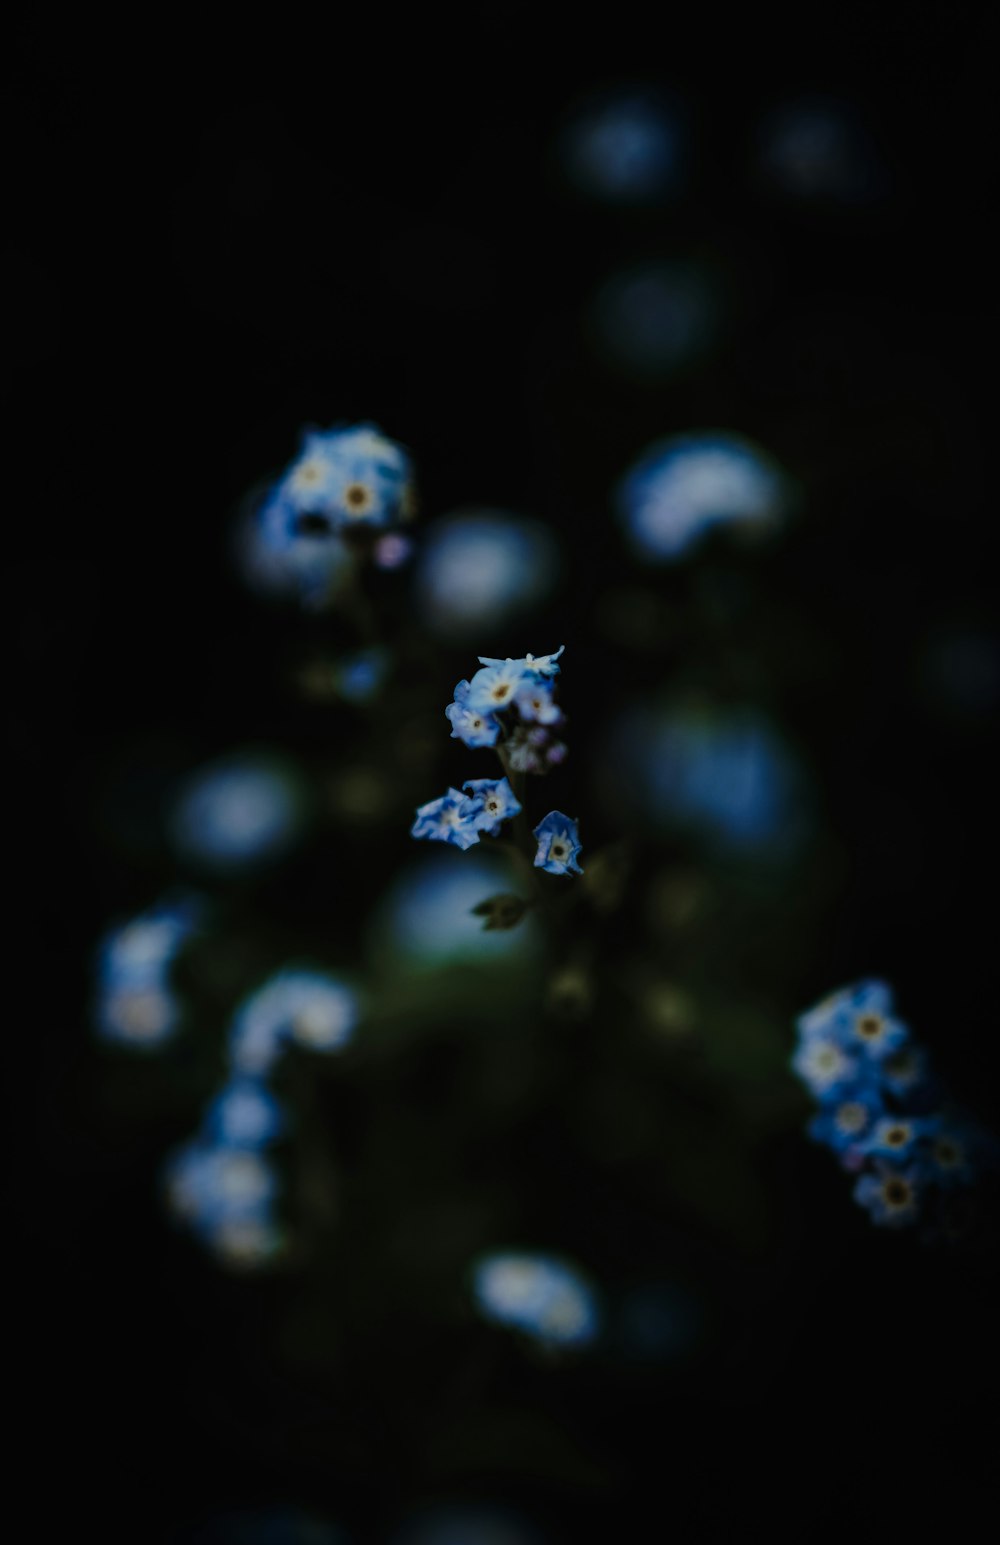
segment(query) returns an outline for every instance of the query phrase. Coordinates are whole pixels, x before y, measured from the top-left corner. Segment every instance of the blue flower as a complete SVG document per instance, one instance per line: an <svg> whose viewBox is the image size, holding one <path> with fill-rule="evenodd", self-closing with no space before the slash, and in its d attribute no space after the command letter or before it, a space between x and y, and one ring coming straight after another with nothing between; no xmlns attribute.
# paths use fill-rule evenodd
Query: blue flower
<svg viewBox="0 0 1000 1545"><path fill-rule="evenodd" d="M212 1100L206 1113L203 1129L213 1142L236 1147L255 1148L266 1145L282 1133L285 1123L281 1106L270 1090L258 1080L241 1075L229 1080Z"/></svg>
<svg viewBox="0 0 1000 1545"><path fill-rule="evenodd" d="M853 1190L854 1199L867 1210L873 1223L880 1226L903 1227L915 1223L920 1209L921 1194L917 1173L912 1169L898 1169L888 1164L882 1163L876 1165L874 1172L861 1174Z"/></svg>
<svg viewBox="0 0 1000 1545"><path fill-rule="evenodd" d="M521 812L522 806L516 799L507 777L498 780L482 779L465 781L462 789L471 790L472 797L480 803L480 808L474 819L480 831L490 835L498 835L503 821L513 818Z"/></svg>
<svg viewBox="0 0 1000 1545"><path fill-rule="evenodd" d="M793 1069L812 1094L822 1103L853 1098L854 1092L862 1083L859 1060L849 1055L835 1040L819 1035L812 1035L800 1045L791 1060Z"/></svg>
<svg viewBox="0 0 1000 1545"><path fill-rule="evenodd" d="M589 196L625 204L658 203L671 194L680 180L682 136L677 110L669 99L652 89L630 87L607 90L583 106L562 132L560 146L561 160L570 179Z"/></svg>
<svg viewBox="0 0 1000 1545"><path fill-rule="evenodd" d="M233 1223L268 1221L278 1188L277 1174L263 1155L251 1148L204 1142L200 1137L184 1145L169 1156L163 1171L168 1205L177 1218L202 1235L210 1237L220 1226Z"/></svg>
<svg viewBox="0 0 1000 1545"><path fill-rule="evenodd" d="M501 730L498 721L489 713L478 711L469 705L470 682L463 680L456 685L454 701L446 708L445 713L452 725L451 738L458 738L471 748L493 747Z"/></svg>
<svg viewBox="0 0 1000 1545"><path fill-rule="evenodd" d="M879 1073L883 1086L899 1100L925 1103L928 1097L934 1097L934 1085L930 1072L929 1060L925 1049L912 1044L905 1044L899 1050L892 1052L881 1061Z"/></svg>
<svg viewBox="0 0 1000 1545"><path fill-rule="evenodd" d="M659 441L647 449L619 484L617 499L619 514L637 556L651 562L668 562L684 556L708 530L718 525L736 526L752 536L768 532L779 524L790 503L789 478L760 447L739 436L720 432L706 432Z"/></svg>
<svg viewBox="0 0 1000 1545"><path fill-rule="evenodd" d="M582 1345L592 1341L599 1331L600 1313L595 1291L580 1272L567 1263L549 1255L524 1252L499 1252L482 1256L473 1266L473 1292L479 1310L487 1319L516 1328L544 1344L563 1346Z"/></svg>
<svg viewBox="0 0 1000 1545"><path fill-rule="evenodd" d="M159 1048L172 1038L180 1024L180 1007L169 979L173 961L198 924L201 908L191 897L161 902L146 913L107 933L97 951L97 991L94 1012L95 1028L103 1038L134 1049L151 1050Z"/></svg>
<svg viewBox="0 0 1000 1545"><path fill-rule="evenodd" d="M416 820L411 829L411 835L416 838L447 842L465 850L479 842L481 828L476 821L482 810L482 801L467 796L451 787L445 795L418 808Z"/></svg>
<svg viewBox="0 0 1000 1545"><path fill-rule="evenodd" d="M289 968L270 978L239 1007L230 1029L229 1048L231 1065L240 1073L255 1078L267 1073L290 1041L318 1051L340 1050L353 1036L361 1011L357 993L348 984L324 972Z"/></svg>
<svg viewBox="0 0 1000 1545"><path fill-rule="evenodd" d="M552 725L561 723L563 718L562 712L554 700L554 691L551 684L544 681L533 681L522 685L515 696L515 703L522 721L544 725Z"/></svg>
<svg viewBox="0 0 1000 1545"><path fill-rule="evenodd" d="M411 461L405 451L370 423L356 426L337 426L326 431L308 430L304 433L299 454L277 486L275 497L295 519L289 537L314 528L335 532L360 526L382 528L410 518L415 506Z"/></svg>
<svg viewBox="0 0 1000 1545"><path fill-rule="evenodd" d="M843 1098L827 1105L813 1118L808 1129L811 1137L840 1155L859 1148L865 1143L875 1121L883 1114L884 1105L877 1087L860 1085L849 1089Z"/></svg>
<svg viewBox="0 0 1000 1545"><path fill-rule="evenodd" d="M466 700L468 708L474 712L486 714L494 714L510 707L518 691L526 681L531 679L531 667L526 660L508 660L496 661L483 666L471 679Z"/></svg>
<svg viewBox="0 0 1000 1545"><path fill-rule="evenodd" d="M535 867L541 867L551 874L563 875L584 873L576 861L581 850L577 822L560 812L552 810L533 831L538 841L538 849L534 861Z"/></svg>
<svg viewBox="0 0 1000 1545"><path fill-rule="evenodd" d="M865 1154L899 1161L912 1159L917 1145L931 1136L936 1126L934 1121L897 1115L884 1115L877 1120L863 1142Z"/></svg>
<svg viewBox="0 0 1000 1545"><path fill-rule="evenodd" d="M182 788L170 822L175 842L185 855L213 869L234 871L283 854L298 835L303 819L303 797L299 780L290 769L268 754L238 753L198 769Z"/></svg>

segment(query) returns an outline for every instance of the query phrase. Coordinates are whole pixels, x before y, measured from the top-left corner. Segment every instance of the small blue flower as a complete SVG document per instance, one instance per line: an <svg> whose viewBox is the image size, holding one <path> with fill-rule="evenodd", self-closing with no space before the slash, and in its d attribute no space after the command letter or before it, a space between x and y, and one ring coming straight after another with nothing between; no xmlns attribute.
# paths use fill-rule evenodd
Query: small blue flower
<svg viewBox="0 0 1000 1545"><path fill-rule="evenodd" d="M503 821L513 818L521 812L522 806L516 799L507 777L498 780L482 779L465 781L463 789L470 790L473 798L480 802L481 808L474 818L479 830L489 835L498 835Z"/></svg>
<svg viewBox="0 0 1000 1545"><path fill-rule="evenodd" d="M586 1344L596 1338L600 1323L600 1313L595 1292L584 1276L567 1263L549 1255L524 1252L499 1252L482 1256L473 1268L473 1291L479 1310L487 1319L516 1328L544 1344L563 1346Z"/></svg>
<svg viewBox="0 0 1000 1545"><path fill-rule="evenodd" d="M470 638L481 637L484 629L494 631L543 602L551 590L559 568L557 546L550 530L537 522L499 511L480 510L457 513L431 525L421 544L415 577L416 602L425 626L441 636Z"/></svg>
<svg viewBox="0 0 1000 1545"><path fill-rule="evenodd" d="M199 768L182 788L171 819L173 839L186 857L217 870L233 871L282 855L300 832L304 811L302 787L294 772L271 755L246 752L234 754Z"/></svg>
<svg viewBox="0 0 1000 1545"><path fill-rule="evenodd" d="M916 1171L909 1169L898 1169L888 1164L877 1164L874 1171L860 1176L853 1190L854 1199L868 1211L872 1222L880 1226L903 1227L916 1223L920 1207L921 1193Z"/></svg>
<svg viewBox="0 0 1000 1545"><path fill-rule="evenodd" d="M924 1104L928 1095L933 1095L934 1087L930 1072L929 1058L924 1048L911 1044L906 1044L896 1051L889 1054L880 1063L879 1074L883 1086L898 1099L909 1102L919 1100Z"/></svg>
<svg viewBox="0 0 1000 1545"><path fill-rule="evenodd" d="M170 983L170 969L179 951L198 925L201 910L193 898L167 900L127 923L107 933L96 952L98 985L94 1013L96 1030L104 1039L137 1049L157 1049L173 1037L180 1023L180 1007Z"/></svg>
<svg viewBox="0 0 1000 1545"><path fill-rule="evenodd" d="M278 1189L277 1174L262 1154L250 1148L211 1144L195 1139L174 1152L166 1162L164 1176L168 1206L179 1219L199 1233L210 1233L221 1223L267 1219Z"/></svg>
<svg viewBox="0 0 1000 1545"><path fill-rule="evenodd" d="M928 1119L919 1119L896 1115L884 1115L877 1120L864 1140L863 1147L866 1154L877 1157L893 1159L897 1161L911 1160L918 1145L932 1136L937 1123Z"/></svg>
<svg viewBox="0 0 1000 1545"><path fill-rule="evenodd" d="M560 812L552 810L533 831L538 843L538 848L533 864L553 874L563 875L584 873L576 861L581 850L577 822Z"/></svg>
<svg viewBox="0 0 1000 1545"><path fill-rule="evenodd" d="M206 1113L204 1129L209 1138L217 1144L253 1149L266 1145L282 1133L285 1123L281 1106L271 1091L259 1080L238 1076L229 1080L212 1100Z"/></svg>
<svg viewBox="0 0 1000 1545"><path fill-rule="evenodd" d="M454 701L446 708L445 713L452 725L451 738L458 738L472 749L495 746L500 730L499 722L490 714L473 709L469 704L470 683L465 679L456 685Z"/></svg>
<svg viewBox="0 0 1000 1545"><path fill-rule="evenodd" d="M411 829L411 835L416 838L447 842L465 850L479 842L481 828L476 821L482 810L482 800L466 796L454 788L450 788L445 795L418 808L416 820Z"/></svg>
<svg viewBox="0 0 1000 1545"><path fill-rule="evenodd" d="M493 714L510 707L523 684L532 678L530 665L524 660L508 659L485 665L474 674L469 684L467 699L467 707L475 713Z"/></svg>
<svg viewBox="0 0 1000 1545"><path fill-rule="evenodd" d="M808 1128L811 1137L840 1155L863 1145L877 1119L882 1115L884 1107L879 1091L873 1086L859 1086L850 1090L843 1099L825 1106L813 1119Z"/></svg>
<svg viewBox="0 0 1000 1545"><path fill-rule="evenodd" d="M515 703L522 720L543 725L551 725L561 723L563 716L560 709L554 700L554 690L551 684L543 680L526 683L519 689L515 697Z"/></svg>
<svg viewBox="0 0 1000 1545"><path fill-rule="evenodd" d="M835 1040L814 1034L799 1046L791 1060L792 1068L811 1093L823 1103L853 1098L855 1090L863 1084L858 1059L848 1054Z"/></svg>
<svg viewBox="0 0 1000 1545"><path fill-rule="evenodd" d="M353 1036L361 1011L357 993L341 980L324 972L290 968L276 974L263 984L237 1010L229 1035L230 1062L237 1072L254 1078L267 1074L290 1041L318 1051L340 1050Z"/></svg>

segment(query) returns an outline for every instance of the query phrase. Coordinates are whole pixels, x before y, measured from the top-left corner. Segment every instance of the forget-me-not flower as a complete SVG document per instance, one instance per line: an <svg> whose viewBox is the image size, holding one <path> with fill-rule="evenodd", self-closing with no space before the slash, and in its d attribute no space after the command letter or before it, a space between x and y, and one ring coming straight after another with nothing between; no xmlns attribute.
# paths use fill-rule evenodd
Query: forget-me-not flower
<svg viewBox="0 0 1000 1545"><path fill-rule="evenodd" d="M371 423L354 426L335 426L328 430L305 430L298 455L276 486L272 500L287 514L286 537L290 542L308 530L338 532L360 527L383 528L411 518L415 505L412 464L406 452Z"/></svg>
<svg viewBox="0 0 1000 1545"><path fill-rule="evenodd" d="M462 788L471 791L471 797L480 802L481 807L474 819L480 830L488 835L499 835L502 822L513 818L521 812L522 807L515 797L507 777L498 780L482 779L465 781Z"/></svg>
<svg viewBox="0 0 1000 1545"><path fill-rule="evenodd" d="M418 808L416 820L411 829L411 835L416 838L447 842L464 850L479 842L482 828L476 821L483 808L481 800L468 796L450 787L446 794Z"/></svg>
<svg viewBox="0 0 1000 1545"><path fill-rule="evenodd" d="M886 1163L878 1163L873 1170L860 1176L854 1188L853 1194L856 1201L867 1210L873 1222L879 1225L897 1227L909 1225L917 1220L920 1202L920 1189L915 1169L898 1169Z"/></svg>
<svg viewBox="0 0 1000 1545"><path fill-rule="evenodd" d="M472 749L495 746L500 732L500 725L491 713L475 709L469 704L470 682L465 679L456 685L454 701L444 710L452 726L451 738L459 738Z"/></svg>
<svg viewBox="0 0 1000 1545"><path fill-rule="evenodd" d="M558 811L551 811L533 831L539 845L533 864L552 874L563 875L583 873L577 861L581 848L577 822Z"/></svg>
<svg viewBox="0 0 1000 1545"><path fill-rule="evenodd" d="M266 1145L282 1134L285 1123L283 1112L277 1099L264 1083L257 1079L237 1075L231 1078L217 1093L209 1104L204 1121L204 1131L215 1142L236 1147L256 1148Z"/></svg>
<svg viewBox="0 0 1000 1545"><path fill-rule="evenodd" d="M144 914L107 933L97 951L97 990L94 1011L95 1028L104 1039L137 1049L156 1049L171 1039L180 1024L180 1006L170 980L171 966L198 923L201 908L193 898L178 898L161 902Z"/></svg>

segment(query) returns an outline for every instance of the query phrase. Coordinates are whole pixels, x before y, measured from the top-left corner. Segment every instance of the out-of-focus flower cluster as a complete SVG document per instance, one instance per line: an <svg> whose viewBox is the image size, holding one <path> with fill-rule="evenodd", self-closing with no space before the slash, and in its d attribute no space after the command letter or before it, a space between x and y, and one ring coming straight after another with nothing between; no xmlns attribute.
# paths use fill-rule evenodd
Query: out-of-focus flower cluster
<svg viewBox="0 0 1000 1545"><path fill-rule="evenodd" d="M832 994L797 1020L798 1044L792 1060L793 1069L820 1104L809 1134L833 1152L845 1170L858 1175L853 1195L875 1224L896 1228L921 1223L927 1238L954 1237L967 1222L972 1190L985 1169L996 1166L995 1143L970 1119L949 1105L932 1075L924 1049L912 1041L908 1027L896 1016L891 987L879 980L867 980Z"/></svg>
<svg viewBox="0 0 1000 1545"><path fill-rule="evenodd" d="M175 1035L181 1020L180 1004L171 982L171 966L185 943L195 930L204 909L195 898L166 899L143 914L110 932L97 949L97 987L94 1015L97 1032L105 1039L137 1050L159 1049Z"/></svg>
<svg viewBox="0 0 1000 1545"><path fill-rule="evenodd" d="M279 1171L267 1150L289 1130L290 1120L267 1081L282 1053L292 1045L323 1054L339 1050L352 1038L360 1013L359 997L349 985L324 972L288 968L272 977L245 1000L234 1016L228 1043L229 1075L207 1105L198 1133L169 1156L163 1175L167 1204L177 1220L194 1232L208 1250L225 1265L237 1269L255 1269L281 1256L289 1240L277 1210L281 1187Z"/></svg>
<svg viewBox="0 0 1000 1545"><path fill-rule="evenodd" d="M249 583L260 590L297 596L306 606L323 607L334 597L353 571L351 544L364 536L378 567L395 568L409 556L409 542L399 528L411 520L418 508L413 469L409 454L372 424L304 430L298 455L262 497L238 537L240 564Z"/></svg>

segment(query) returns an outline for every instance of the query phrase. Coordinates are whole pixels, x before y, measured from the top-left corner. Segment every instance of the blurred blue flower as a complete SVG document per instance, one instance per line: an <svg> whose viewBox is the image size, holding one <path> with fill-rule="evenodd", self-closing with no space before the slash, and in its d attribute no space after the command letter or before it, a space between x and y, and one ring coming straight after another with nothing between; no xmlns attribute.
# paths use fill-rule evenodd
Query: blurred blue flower
<svg viewBox="0 0 1000 1545"><path fill-rule="evenodd" d="M678 111L664 95L654 89L639 86L607 89L582 105L560 133L557 149L567 177L583 192L595 198L622 204L658 203L673 193L681 180L682 139Z"/></svg>
<svg viewBox="0 0 1000 1545"><path fill-rule="evenodd" d="M712 346L717 335L721 306L718 288L707 269L689 262L652 261L638 264L612 276L601 286L591 303L589 314L590 329L597 348L611 363L641 378L660 380L704 355Z"/></svg>
<svg viewBox="0 0 1000 1545"><path fill-rule="evenodd" d="M919 1143L925 1143L933 1134L938 1122L931 1119L921 1119L892 1114L882 1116L876 1121L863 1141L863 1149L867 1155L899 1161L914 1159L914 1151Z"/></svg>
<svg viewBox="0 0 1000 1545"><path fill-rule="evenodd" d="M499 722L489 713L484 713L469 706L470 683L465 679L456 685L454 701L444 710L452 726L451 738L458 738L471 748L492 747L496 743L500 730Z"/></svg>
<svg viewBox="0 0 1000 1545"><path fill-rule="evenodd" d="M844 204L864 203L879 196L885 187L885 168L853 103L821 98L809 98L780 105L765 118L758 135L757 170L762 179L779 193L793 198Z"/></svg>
<svg viewBox="0 0 1000 1545"><path fill-rule="evenodd" d="M431 631L449 637L482 636L542 602L552 590L557 574L557 550L551 531L537 522L498 510L462 511L435 523L426 530L419 554L415 578L415 599L422 620Z"/></svg>
<svg viewBox="0 0 1000 1545"><path fill-rule="evenodd" d="M474 818L481 832L491 835L499 835L503 821L511 819L521 812L522 806L516 799L507 777L498 780L482 779L465 781L463 789L470 790L472 798L480 803L480 808Z"/></svg>
<svg viewBox="0 0 1000 1545"><path fill-rule="evenodd" d="M273 1259L282 1249L284 1239L273 1212L278 1192L278 1175L262 1154L250 1148L209 1143L199 1136L168 1155L163 1168L163 1185L168 1208L177 1221L192 1231L222 1263L235 1269L253 1269Z"/></svg>
<svg viewBox="0 0 1000 1545"><path fill-rule="evenodd" d="M645 705L625 712L613 732L605 776L614 799L625 782L632 802L645 822L668 831L680 829L736 855L783 860L794 853L809 829L810 811L805 776L788 746L765 717L752 708L717 709L681 702L660 707Z"/></svg>
<svg viewBox="0 0 1000 1545"><path fill-rule="evenodd" d="M292 537L297 518L294 510L283 497L272 491L266 496L251 496L242 510L233 534L234 559L241 576L250 589L264 596L280 599L298 599L306 608L321 609L335 600L353 572L355 559L348 545L332 532L300 531Z"/></svg>
<svg viewBox="0 0 1000 1545"><path fill-rule="evenodd" d="M271 977L240 1006L233 1020L229 1040L230 1061L236 1071L254 1078L267 1073L289 1042L323 1052L342 1049L352 1038L362 1010L356 991L338 978L317 970L288 968Z"/></svg>
<svg viewBox="0 0 1000 1545"><path fill-rule="evenodd" d="M551 1255L527 1252L497 1252L483 1255L473 1264L472 1289L478 1309L485 1318L517 1329L543 1344L558 1346L586 1345L596 1339L600 1326L600 1311L595 1290L579 1270L565 1261Z"/></svg>
<svg viewBox="0 0 1000 1545"><path fill-rule="evenodd" d="M289 767L267 754L247 752L230 755L199 769L180 790L170 823L174 840L183 855L213 869L235 871L281 855L292 845L303 824L304 802L301 784Z"/></svg>
<svg viewBox="0 0 1000 1545"><path fill-rule="evenodd" d="M270 1090L259 1080L243 1076L231 1077L214 1097L207 1110L204 1123L205 1133L213 1142L236 1147L255 1148L263 1146L280 1136L285 1126L285 1119L279 1102Z"/></svg>
<svg viewBox="0 0 1000 1545"><path fill-rule="evenodd" d="M360 527L386 528L411 517L415 506L412 463L407 453L371 423L354 426L335 426L328 430L307 429L303 432L299 453L274 488L270 503L279 514L267 517L275 539L292 542L306 530L335 532Z"/></svg>
<svg viewBox="0 0 1000 1545"><path fill-rule="evenodd" d="M451 787L444 795L418 808L416 820L411 828L413 838L442 841L464 850L479 842L482 828L477 819L481 815L483 807L479 799L467 796Z"/></svg>
<svg viewBox="0 0 1000 1545"><path fill-rule="evenodd" d="M851 1099L861 1081L859 1059L848 1055L836 1041L818 1035L810 1037L801 1043L792 1057L792 1067L809 1091L822 1103Z"/></svg>
<svg viewBox="0 0 1000 1545"><path fill-rule="evenodd" d="M157 1049L173 1037L180 1023L180 1006L171 985L170 972L175 957L199 924L201 905L193 898L166 899L138 917L108 932L98 947L96 964L97 988L94 1012L95 1028L104 1039L137 1049Z"/></svg>
<svg viewBox="0 0 1000 1545"><path fill-rule="evenodd" d="M858 1149L864 1144L874 1124L883 1113L884 1103L877 1085L860 1083L850 1089L844 1098L825 1105L809 1124L809 1135L815 1140L839 1154Z"/></svg>
<svg viewBox="0 0 1000 1545"><path fill-rule="evenodd" d="M522 721L544 725L561 724L563 717L561 710L554 700L554 689L552 683L544 681L529 681L520 687L515 698L515 704Z"/></svg>
<svg viewBox="0 0 1000 1545"><path fill-rule="evenodd" d="M861 1175L855 1185L853 1194L856 1201L866 1209L875 1224L890 1227L901 1227L916 1223L919 1214L921 1195L917 1174L914 1169L900 1169L884 1162L876 1165L874 1171Z"/></svg>
<svg viewBox="0 0 1000 1545"><path fill-rule="evenodd" d="M685 555L710 528L722 525L756 537L774 530L787 512L791 498L790 480L776 462L750 440L730 433L710 431L678 436L653 443L617 485L617 510L636 556L653 563L673 561Z"/></svg>
<svg viewBox="0 0 1000 1545"><path fill-rule="evenodd" d="M460 964L502 964L508 977L513 963L533 961L538 951L538 928L530 914L513 930L485 930L472 909L490 895L517 889L517 876L500 848L482 849L460 854L442 845L396 877L373 924L380 968L389 971L435 970Z"/></svg>
<svg viewBox="0 0 1000 1545"><path fill-rule="evenodd" d="M577 861L581 848L577 822L560 812L553 811L548 813L534 830L538 845L534 865L552 874L565 875L583 873Z"/></svg>
<svg viewBox="0 0 1000 1545"><path fill-rule="evenodd" d="M391 657L385 649L371 648L358 651L341 659L336 667L336 687L341 697L352 703L366 703L378 696L388 676L391 666Z"/></svg>

